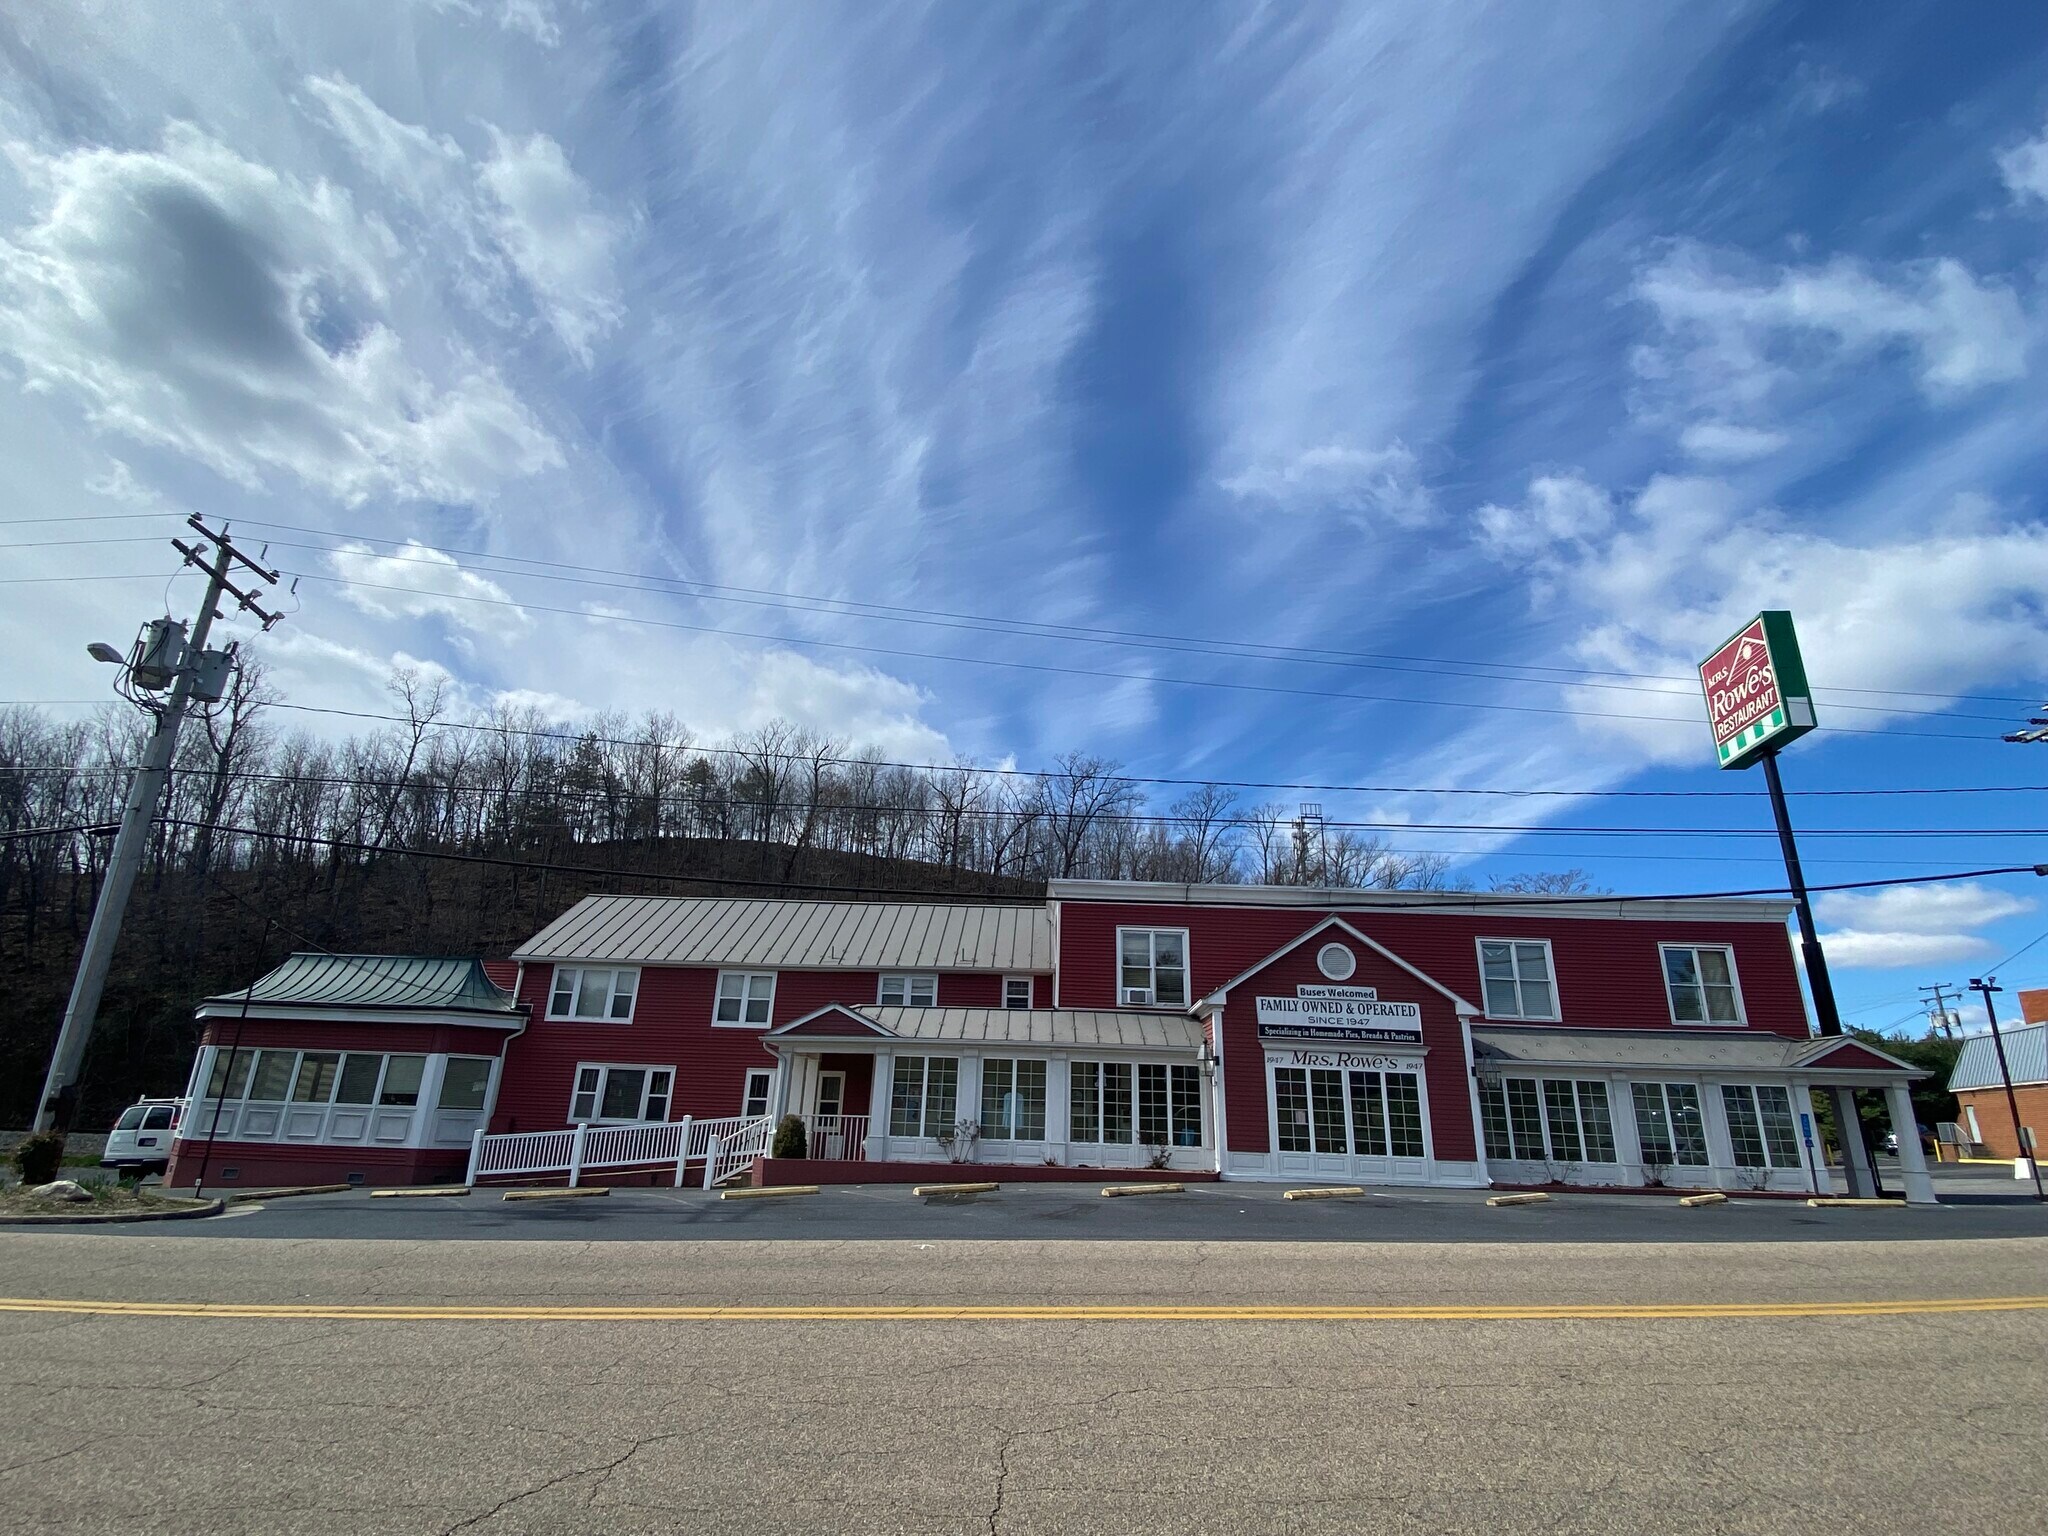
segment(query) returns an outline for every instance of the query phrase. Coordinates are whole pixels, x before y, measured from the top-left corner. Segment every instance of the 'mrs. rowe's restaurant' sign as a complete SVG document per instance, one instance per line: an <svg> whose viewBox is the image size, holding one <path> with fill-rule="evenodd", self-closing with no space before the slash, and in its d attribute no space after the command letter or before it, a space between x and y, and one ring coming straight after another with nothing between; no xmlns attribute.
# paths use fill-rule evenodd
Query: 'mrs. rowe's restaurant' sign
<svg viewBox="0 0 2048 1536"><path fill-rule="evenodd" d="M1294 997L1256 997L1258 1034L1263 1038L1347 1042L1420 1043L1422 1032L1419 1004L1378 1000L1375 988L1331 985L1300 985Z"/></svg>
<svg viewBox="0 0 2048 1536"><path fill-rule="evenodd" d="M1791 615L1783 611L1763 611L1701 664L1700 675L1719 763L1724 768L1744 768L1815 726L1814 711Z"/></svg>

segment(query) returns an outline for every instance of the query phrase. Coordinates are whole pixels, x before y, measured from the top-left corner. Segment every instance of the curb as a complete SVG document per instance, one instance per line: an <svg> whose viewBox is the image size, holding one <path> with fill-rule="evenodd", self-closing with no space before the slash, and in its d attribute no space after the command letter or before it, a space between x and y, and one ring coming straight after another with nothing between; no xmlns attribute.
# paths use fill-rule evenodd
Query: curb
<svg viewBox="0 0 2048 1536"><path fill-rule="evenodd" d="M333 1184L316 1186L291 1187L275 1189L233 1191L224 1197L227 1203L234 1204L313 1195L348 1192L355 1187L347 1184Z"/></svg>
<svg viewBox="0 0 2048 1536"><path fill-rule="evenodd" d="M1185 1193L1185 1186L1180 1183L1149 1183L1145 1184L1104 1186L1100 1191L1101 1197L1110 1198L1169 1193Z"/></svg>
<svg viewBox="0 0 2048 1536"><path fill-rule="evenodd" d="M0 1225L80 1225L122 1222L159 1221L200 1218L220 1214L225 1207L225 1201L215 1199L183 1209L165 1210L140 1210L130 1213L59 1213L0 1216Z"/></svg>
<svg viewBox="0 0 2048 1536"><path fill-rule="evenodd" d="M720 1200L749 1199L818 1194L821 1187L817 1185L791 1185L736 1188L721 1191Z"/></svg>
<svg viewBox="0 0 2048 1536"><path fill-rule="evenodd" d="M1529 1205L1550 1202L1551 1196L1545 1193L1521 1193L1492 1196L1485 1201L1487 1207L1503 1207Z"/></svg>
<svg viewBox="0 0 2048 1536"><path fill-rule="evenodd" d="M371 1199L407 1198L440 1198L467 1197L471 1192L470 1186L378 1189L370 1192Z"/></svg>
<svg viewBox="0 0 2048 1536"><path fill-rule="evenodd" d="M1883 1198L1815 1197L1804 1202L1811 1208L1904 1208L1907 1203L1904 1199Z"/></svg>
<svg viewBox="0 0 2048 1536"><path fill-rule="evenodd" d="M1677 1203L1682 1207L1691 1208L1728 1203L1729 1197L1723 1192L1710 1192L1681 1198Z"/></svg>
<svg viewBox="0 0 2048 1536"><path fill-rule="evenodd" d="M924 1197L945 1195L990 1193L1000 1191L1001 1185L995 1182L919 1185L913 1187L913 1196Z"/></svg>
<svg viewBox="0 0 2048 1536"><path fill-rule="evenodd" d="M1337 1186L1290 1189L1284 1192L1282 1198L1287 1201L1343 1198L1363 1196L1366 1192L1361 1186Z"/></svg>
<svg viewBox="0 0 2048 1536"><path fill-rule="evenodd" d="M609 1196L612 1186L578 1186L572 1187L519 1190L507 1190L501 1196L501 1201L521 1201Z"/></svg>

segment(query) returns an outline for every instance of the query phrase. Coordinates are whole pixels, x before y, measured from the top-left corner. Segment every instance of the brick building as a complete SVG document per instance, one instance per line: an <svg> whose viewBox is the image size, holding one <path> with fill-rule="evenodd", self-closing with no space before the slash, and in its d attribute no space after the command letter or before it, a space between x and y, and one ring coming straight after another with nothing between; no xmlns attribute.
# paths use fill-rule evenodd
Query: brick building
<svg viewBox="0 0 2048 1536"><path fill-rule="evenodd" d="M2011 1158L2023 1155L1998 1063L1994 1042L1988 1033L1966 1039L1948 1086L1958 1099L1959 1120L1966 1138L1983 1146L1991 1157ZM2027 1130L2035 1149L2048 1131L2048 988L2018 992L2024 1026L2001 1028L2021 1126Z"/></svg>

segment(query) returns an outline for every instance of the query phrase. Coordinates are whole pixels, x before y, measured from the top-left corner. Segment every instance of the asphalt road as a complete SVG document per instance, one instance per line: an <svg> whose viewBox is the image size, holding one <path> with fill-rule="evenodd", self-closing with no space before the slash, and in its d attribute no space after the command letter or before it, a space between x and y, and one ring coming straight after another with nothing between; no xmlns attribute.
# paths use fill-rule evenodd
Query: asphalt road
<svg viewBox="0 0 2048 1536"><path fill-rule="evenodd" d="M48 1533L552 1532L1716 1531L2001 1529L2048 1504L2048 1238L1683 1244L1122 1242L412 1242L400 1239L245 1241L19 1229L1 1238L0 1391L11 1410L0 1462L0 1531ZM1937 1298L2025 1298L1990 1310L1928 1310ZM1527 1316L1532 1308L1649 1309L1621 1317ZM168 1316L103 1315L93 1305L168 1302ZM636 1318L574 1322L590 1308L641 1308ZM1788 1316L1728 1312L1761 1302Z"/></svg>

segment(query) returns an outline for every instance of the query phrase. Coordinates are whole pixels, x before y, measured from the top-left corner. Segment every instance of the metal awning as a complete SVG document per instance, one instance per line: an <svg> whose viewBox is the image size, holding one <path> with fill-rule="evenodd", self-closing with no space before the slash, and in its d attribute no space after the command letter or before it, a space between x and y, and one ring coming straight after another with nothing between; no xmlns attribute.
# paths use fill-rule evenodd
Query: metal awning
<svg viewBox="0 0 2048 1536"><path fill-rule="evenodd" d="M324 954L297 952L246 988L204 999L201 1011L249 1007L417 1012L424 1010L491 1015L493 1023L515 1024L519 1009L512 994L494 983L476 958L399 955Z"/></svg>
<svg viewBox="0 0 2048 1536"><path fill-rule="evenodd" d="M1203 1031L1198 1022L1176 1013L948 1007L932 1008L836 1005L763 1037L768 1045L887 1043L885 1038L834 1029L829 1035L805 1026L822 1016L836 1012L869 1021L896 1040L931 1043L981 1044L1017 1048L1060 1049L1078 1047L1148 1050L1197 1055Z"/></svg>
<svg viewBox="0 0 2048 1536"><path fill-rule="evenodd" d="M1782 1074L1796 1073L1820 1080L1890 1080L1927 1075L1852 1037L1794 1038L1748 1030L1641 1030L1487 1026L1472 1028L1475 1067L1481 1070L1534 1069ZM1825 1059L1838 1053L1848 1059L1833 1065Z"/></svg>

